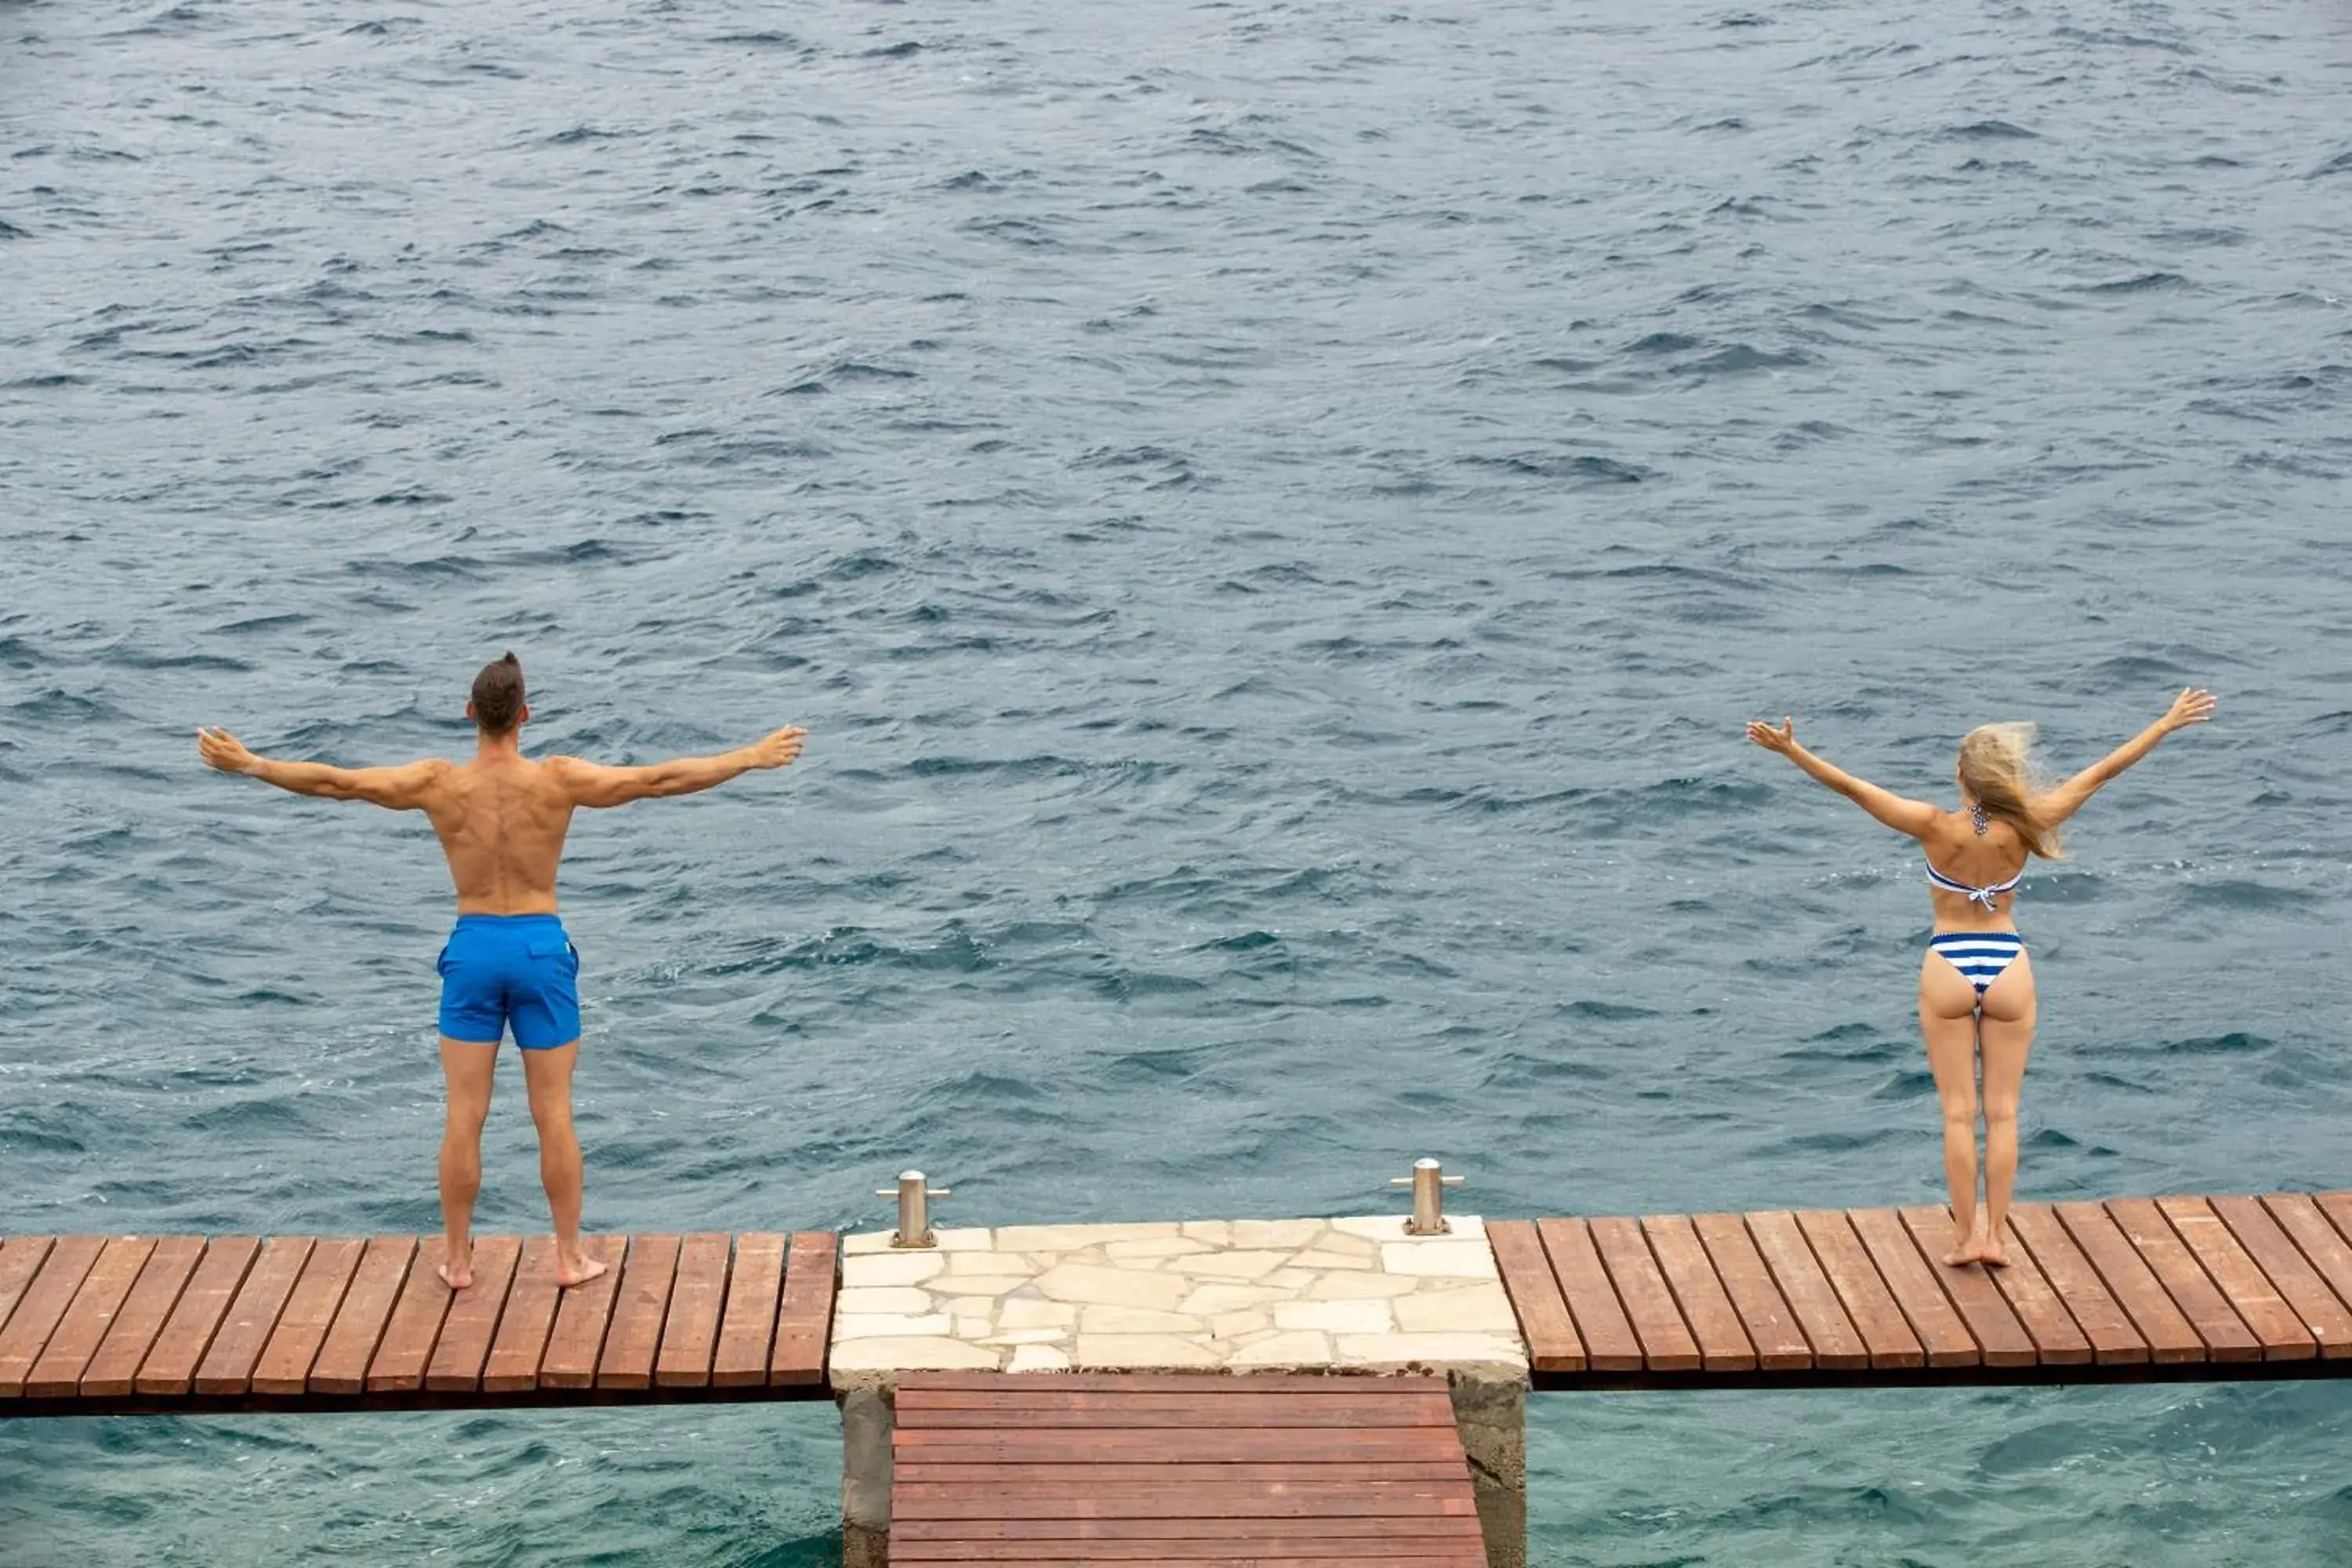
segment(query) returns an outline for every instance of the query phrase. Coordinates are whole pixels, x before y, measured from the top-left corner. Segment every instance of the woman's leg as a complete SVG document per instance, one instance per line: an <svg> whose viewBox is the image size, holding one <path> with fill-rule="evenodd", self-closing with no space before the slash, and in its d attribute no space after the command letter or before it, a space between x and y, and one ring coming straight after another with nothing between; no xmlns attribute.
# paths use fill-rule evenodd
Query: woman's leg
<svg viewBox="0 0 2352 1568"><path fill-rule="evenodd" d="M1941 1105L1944 1160L1956 1234L1955 1245L1944 1261L1958 1265L1977 1258L1976 1060L1978 1049L1977 998L1973 984L1932 949L1925 956L1919 982L1919 1023Z"/></svg>
<svg viewBox="0 0 2352 1568"><path fill-rule="evenodd" d="M1984 994L1980 1028L1986 1145L1985 1179L1989 1238L1981 1260L1994 1266L2003 1265L2002 1229L2012 1194L2018 1161L2017 1117L2022 1079L2036 1026L2037 991L2029 956L2022 952Z"/></svg>

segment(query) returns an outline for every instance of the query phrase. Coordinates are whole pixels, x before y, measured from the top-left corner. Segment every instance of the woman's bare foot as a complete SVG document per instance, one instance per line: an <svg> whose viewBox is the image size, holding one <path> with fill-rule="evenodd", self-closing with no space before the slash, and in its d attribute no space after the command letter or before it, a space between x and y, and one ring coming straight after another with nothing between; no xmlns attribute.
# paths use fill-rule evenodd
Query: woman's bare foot
<svg viewBox="0 0 2352 1568"><path fill-rule="evenodd" d="M1954 1247L1943 1255L1942 1261L1948 1267L1963 1267L1979 1259L1981 1238L1971 1233L1956 1233Z"/></svg>
<svg viewBox="0 0 2352 1568"><path fill-rule="evenodd" d="M436 1266L436 1274L452 1290L461 1290L469 1287L473 1281L470 1267L470 1255L465 1260L458 1262L445 1262Z"/></svg>
<svg viewBox="0 0 2352 1568"><path fill-rule="evenodd" d="M604 1274L608 1267L604 1261L588 1258L583 1253L569 1259L559 1257L557 1275L561 1287L567 1289L580 1285Z"/></svg>
<svg viewBox="0 0 2352 1568"><path fill-rule="evenodd" d="M2010 1262L2000 1241L1987 1237L1979 1242L1976 1253L1976 1260L1988 1268L2007 1268Z"/></svg>

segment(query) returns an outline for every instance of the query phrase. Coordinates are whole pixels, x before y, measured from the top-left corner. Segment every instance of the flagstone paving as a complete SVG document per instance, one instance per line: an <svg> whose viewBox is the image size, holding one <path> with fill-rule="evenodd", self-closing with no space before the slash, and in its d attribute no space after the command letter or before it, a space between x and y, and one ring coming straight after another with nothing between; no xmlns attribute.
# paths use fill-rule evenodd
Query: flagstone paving
<svg viewBox="0 0 2352 1568"><path fill-rule="evenodd" d="M1328 1219L1029 1226L939 1230L937 1249L892 1249L887 1232L846 1236L830 1363L837 1385L871 1381L905 1370L965 1369L1014 1372L1194 1370L1400 1372L1423 1370L1524 1377L1528 1358L1478 1217L1454 1215L1445 1236L1409 1237L1398 1215Z"/></svg>

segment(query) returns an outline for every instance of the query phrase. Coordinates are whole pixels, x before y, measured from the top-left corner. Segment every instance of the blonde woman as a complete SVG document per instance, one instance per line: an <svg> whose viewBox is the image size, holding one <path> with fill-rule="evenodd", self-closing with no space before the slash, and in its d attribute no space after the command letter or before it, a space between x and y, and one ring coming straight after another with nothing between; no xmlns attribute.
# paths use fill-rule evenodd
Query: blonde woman
<svg viewBox="0 0 2352 1568"><path fill-rule="evenodd" d="M2029 724L1993 724L1972 731L1961 742L1958 763L1958 810L1906 798L1845 773L1799 744L1789 719L1777 728L1751 721L1747 736L1924 847L1935 927L1919 973L1919 1024L1942 1107L1944 1157L1956 1236L1946 1264L2007 1265L2001 1237L2016 1173L2018 1096L2037 1020L2033 970L2012 918L2017 889L2029 858L2060 858L2057 831L2097 790L2148 754L2168 734L2210 719L2216 701L2210 692L2183 690L2165 716L2104 759L2045 793L2034 788L2029 750L2033 731ZM1979 1067L1984 1129L1984 1205L1978 1206L1977 1127Z"/></svg>

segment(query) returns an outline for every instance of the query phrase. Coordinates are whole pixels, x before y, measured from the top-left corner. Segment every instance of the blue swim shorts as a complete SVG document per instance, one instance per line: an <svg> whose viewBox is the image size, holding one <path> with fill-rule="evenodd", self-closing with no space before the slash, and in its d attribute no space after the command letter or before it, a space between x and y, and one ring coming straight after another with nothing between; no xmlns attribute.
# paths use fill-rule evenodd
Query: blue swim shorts
<svg viewBox="0 0 2352 1568"><path fill-rule="evenodd" d="M497 1044L509 1025L519 1048L536 1049L566 1046L580 1037L581 1023L577 984L579 957L557 914L509 915L461 914L436 964L444 983L437 1026L442 1036L458 1041Z"/></svg>

